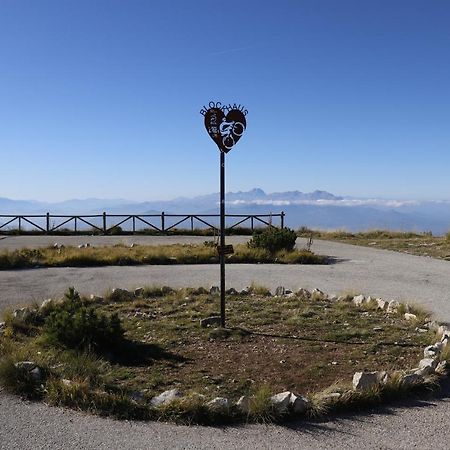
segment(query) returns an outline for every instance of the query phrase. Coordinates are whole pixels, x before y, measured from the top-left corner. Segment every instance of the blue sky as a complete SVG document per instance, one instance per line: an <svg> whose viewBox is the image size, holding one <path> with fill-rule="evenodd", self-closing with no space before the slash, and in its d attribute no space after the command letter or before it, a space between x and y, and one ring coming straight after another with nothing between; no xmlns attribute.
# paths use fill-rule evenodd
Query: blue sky
<svg viewBox="0 0 450 450"><path fill-rule="evenodd" d="M204 130L200 108L211 100L242 103L248 108L248 129L238 145L227 156L227 190L246 190L256 186L271 191L326 189L336 194L369 197L429 199L450 199L450 3L446 0L301 0L257 1L61 0L0 0L0 197L48 200L93 197L139 200L163 199L218 191L219 152Z"/></svg>

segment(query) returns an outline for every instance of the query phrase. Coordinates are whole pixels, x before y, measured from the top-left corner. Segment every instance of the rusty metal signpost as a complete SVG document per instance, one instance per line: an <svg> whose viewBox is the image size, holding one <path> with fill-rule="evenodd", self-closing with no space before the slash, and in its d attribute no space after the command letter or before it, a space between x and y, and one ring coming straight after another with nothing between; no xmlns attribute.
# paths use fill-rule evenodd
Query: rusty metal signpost
<svg viewBox="0 0 450 450"><path fill-rule="evenodd" d="M200 112L204 117L204 124L208 133L218 147L220 152L220 243L218 248L220 265L220 295L221 317L221 326L225 328L225 255L233 252L232 246L225 246L225 156L236 144L242 136L246 128L246 119L247 111L243 106L234 104L224 105L219 102L209 102L208 107L204 106Z"/></svg>

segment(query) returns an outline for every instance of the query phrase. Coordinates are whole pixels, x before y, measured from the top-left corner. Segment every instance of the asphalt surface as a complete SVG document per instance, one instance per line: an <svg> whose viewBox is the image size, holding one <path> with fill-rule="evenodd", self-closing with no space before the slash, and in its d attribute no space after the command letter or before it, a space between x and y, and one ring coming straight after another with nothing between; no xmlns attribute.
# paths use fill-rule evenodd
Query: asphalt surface
<svg viewBox="0 0 450 450"><path fill-rule="evenodd" d="M25 402L0 392L0 449L4 448L101 449L249 449L360 449L445 449L449 448L450 389L445 387L440 398L383 408L356 416L341 416L325 422L298 422L286 427L257 425L221 428L203 427L185 427L160 423L135 423L114 421L58 408L49 408L42 404ZM227 266L228 286L242 288L253 281L271 288L281 285L295 289L299 287L312 288L317 287L329 293L356 292L422 304L431 311L442 321L450 322L450 262L385 251L322 241L315 241L313 251L334 257L336 262L328 266L234 265ZM209 265L194 266L166 266L38 269L14 271L0 271L0 309L61 294L70 284L84 293L100 293L111 287L134 287L149 284L163 284L176 287L218 284L218 267ZM177 237L166 238L144 237L91 237L93 245L107 245L119 241L143 243L165 243L170 239L179 242L202 242L207 238ZM0 249L44 245L55 242L67 244L63 238L29 237L14 237L0 240ZM73 244L88 242L86 237L72 239ZM243 242L246 238L234 237L229 242Z"/></svg>

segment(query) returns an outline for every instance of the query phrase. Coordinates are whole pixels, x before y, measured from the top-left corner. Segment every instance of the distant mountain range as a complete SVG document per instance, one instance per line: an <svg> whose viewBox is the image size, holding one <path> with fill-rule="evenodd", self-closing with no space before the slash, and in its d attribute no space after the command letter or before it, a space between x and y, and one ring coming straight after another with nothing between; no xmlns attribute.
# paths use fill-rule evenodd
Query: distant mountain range
<svg viewBox="0 0 450 450"><path fill-rule="evenodd" d="M262 189L256 188L245 192L229 192L226 197L228 213L243 214L258 214L277 213L283 210L286 214L286 225L293 228L304 226L321 229L345 229L351 231L357 231L377 228L408 231L431 231L435 234L442 234L450 230L450 201L407 201L360 198L337 196L325 191L316 191L309 193L293 191L274 193L265 193ZM42 214L48 212L52 214L97 214L105 211L111 214L158 214L163 211L168 214L214 214L219 212L219 193L188 198L182 197L167 201L133 202L121 199L77 199L54 203L0 198L0 214ZM0 224L4 222L0 217Z"/></svg>

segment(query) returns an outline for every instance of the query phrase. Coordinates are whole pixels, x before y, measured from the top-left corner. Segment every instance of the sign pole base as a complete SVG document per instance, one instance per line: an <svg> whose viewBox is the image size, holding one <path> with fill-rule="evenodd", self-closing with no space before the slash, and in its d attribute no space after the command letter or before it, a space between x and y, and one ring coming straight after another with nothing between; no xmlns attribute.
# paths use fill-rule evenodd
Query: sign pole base
<svg viewBox="0 0 450 450"><path fill-rule="evenodd" d="M225 154L222 150L220 153L220 255L219 259L220 263L220 297L221 319L221 327L225 327L226 322L225 315Z"/></svg>

